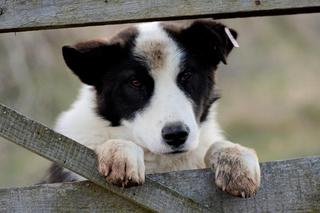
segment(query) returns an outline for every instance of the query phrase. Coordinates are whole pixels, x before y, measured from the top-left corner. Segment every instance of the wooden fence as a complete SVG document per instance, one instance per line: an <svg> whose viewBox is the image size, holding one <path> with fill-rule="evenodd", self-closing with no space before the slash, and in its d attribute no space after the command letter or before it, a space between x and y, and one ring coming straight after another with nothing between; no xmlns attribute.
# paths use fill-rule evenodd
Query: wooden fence
<svg viewBox="0 0 320 213"><path fill-rule="evenodd" d="M70 183L46 184L27 187L0 189L0 212L101 212L110 211L139 212L143 211L164 212L320 212L320 157L313 157L302 159L265 163L261 164L262 172L262 187L254 198L245 199L232 197L219 191L214 184L214 174L207 169L147 175L146 183L142 186L125 189L116 187L106 183L97 170L95 155L93 151L62 135L0 104L0 136L7 139L87 178L89 181ZM11 32L68 27L144 21L205 17L226 18L320 12L320 0L231 0L202 1L196 0L157 1L91 0L84 1L66 0L36 0L32 1L18 0L13 1L5 0L0 0L0 32Z"/></svg>

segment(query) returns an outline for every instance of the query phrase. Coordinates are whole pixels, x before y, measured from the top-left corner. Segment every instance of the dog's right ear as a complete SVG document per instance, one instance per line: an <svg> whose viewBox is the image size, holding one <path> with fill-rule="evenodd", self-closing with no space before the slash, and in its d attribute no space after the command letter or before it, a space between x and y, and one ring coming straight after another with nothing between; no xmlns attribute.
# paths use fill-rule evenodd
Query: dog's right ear
<svg viewBox="0 0 320 213"><path fill-rule="evenodd" d="M93 40L94 41L90 41L79 43L73 46L63 46L62 49L63 57L67 65L73 72L73 73L77 75L83 83L90 85L97 86L100 82L103 74L105 70L105 63L109 60L108 56L112 50L117 47L112 47L112 45L108 45L106 42Z"/></svg>
<svg viewBox="0 0 320 213"><path fill-rule="evenodd" d="M232 42L230 37L235 40L237 39L238 35L236 31L230 28L228 28L224 25L220 23L216 22L212 20L196 20L189 26L182 30L182 37L185 43L190 48L194 51L199 53L209 61L216 65L221 62L220 61L226 64L226 59L229 54L235 45Z"/></svg>

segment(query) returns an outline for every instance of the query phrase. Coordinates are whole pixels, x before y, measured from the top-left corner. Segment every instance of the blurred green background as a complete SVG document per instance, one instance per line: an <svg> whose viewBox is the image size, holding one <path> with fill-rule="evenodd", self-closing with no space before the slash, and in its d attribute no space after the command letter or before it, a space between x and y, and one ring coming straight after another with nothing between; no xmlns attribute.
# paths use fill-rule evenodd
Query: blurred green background
<svg viewBox="0 0 320 213"><path fill-rule="evenodd" d="M218 83L222 96L219 109L219 120L228 138L233 141L256 149L261 161L266 161L295 158L314 155L320 155L320 83L320 14L292 16L223 20L221 21L239 32L239 38L240 48L234 50L228 60L229 65L225 66L221 65L218 74ZM100 37L109 37L118 31L122 26L108 26L28 32L0 34L0 102L9 106L48 126L53 127L55 119L60 112L67 109L74 100L80 84L77 78L68 71L61 56L61 45L74 43L78 41ZM38 156L0 138L0 187L28 185L34 184L44 175L49 162Z"/></svg>

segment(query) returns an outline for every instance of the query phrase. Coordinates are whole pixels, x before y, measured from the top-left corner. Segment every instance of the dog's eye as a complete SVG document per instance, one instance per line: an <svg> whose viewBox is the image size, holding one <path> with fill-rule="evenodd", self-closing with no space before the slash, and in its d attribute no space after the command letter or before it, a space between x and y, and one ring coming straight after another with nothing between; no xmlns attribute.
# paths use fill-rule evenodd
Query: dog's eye
<svg viewBox="0 0 320 213"><path fill-rule="evenodd" d="M133 80L132 78L130 82L131 86L133 86L135 88L141 88L142 86L142 82L135 78Z"/></svg>
<svg viewBox="0 0 320 213"><path fill-rule="evenodd" d="M181 81L185 81L189 79L190 77L191 79L192 73L189 71L187 71L180 74L180 79Z"/></svg>

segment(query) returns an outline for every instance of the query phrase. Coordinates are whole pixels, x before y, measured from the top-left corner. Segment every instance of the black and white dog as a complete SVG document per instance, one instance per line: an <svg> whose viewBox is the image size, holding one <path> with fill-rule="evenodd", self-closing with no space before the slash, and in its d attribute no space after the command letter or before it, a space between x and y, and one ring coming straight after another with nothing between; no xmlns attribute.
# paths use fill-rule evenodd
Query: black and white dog
<svg viewBox="0 0 320 213"><path fill-rule="evenodd" d="M233 47L232 39L237 37L237 33L221 24L213 21L205 20L197 20L186 26L171 25L163 23L145 23L126 29L110 40L94 40L63 47L63 56L67 65L80 79L86 85L82 87L79 97L69 110L61 115L56 126L57 131L95 150L98 157L99 171L105 177L107 182L121 186L129 186L143 184L146 173L163 172L211 167L215 173L215 181L218 187L232 195L246 197L254 195L260 184L260 170L258 160L255 151L237 144L227 141L217 123L215 114L217 95L215 89L215 70L220 62L226 63L226 58ZM52 182L56 181L81 180L80 176L53 166L54 171L49 179Z"/></svg>

